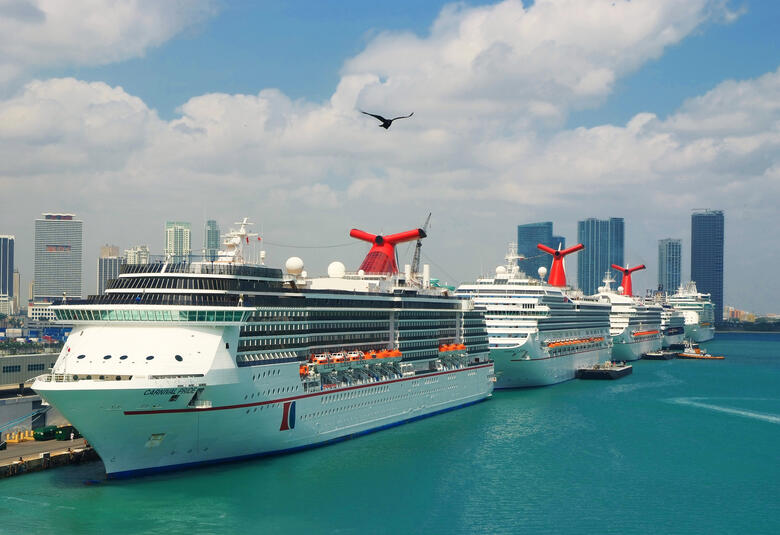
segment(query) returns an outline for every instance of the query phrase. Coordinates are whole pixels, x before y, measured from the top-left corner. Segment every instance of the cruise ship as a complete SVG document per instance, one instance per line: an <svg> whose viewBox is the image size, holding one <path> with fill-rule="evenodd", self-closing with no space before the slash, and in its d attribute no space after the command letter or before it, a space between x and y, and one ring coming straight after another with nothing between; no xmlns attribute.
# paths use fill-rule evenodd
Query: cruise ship
<svg viewBox="0 0 780 535"><path fill-rule="evenodd" d="M684 333L685 321L684 315L673 307L667 304L662 305L661 320L661 331L663 336L662 343L662 348L682 348L684 345L685 331Z"/></svg>
<svg viewBox="0 0 780 535"><path fill-rule="evenodd" d="M611 305L610 319L612 344L612 359L616 361L632 361L639 360L646 353L659 350L662 345L661 318L662 306L654 304L644 304L638 299L632 296L631 273L639 269L644 269L643 265L632 268L624 268L620 266L612 265L613 269L619 269L623 274L623 279L618 291L612 289L610 284L614 281L608 273L604 279L604 286L599 288L599 297Z"/></svg>
<svg viewBox="0 0 780 535"><path fill-rule="evenodd" d="M611 350L610 331L610 306L594 298L586 298L567 289L562 261L564 256L581 248L577 246L563 251L544 250L555 256L548 283L527 276L518 266L519 256L513 243L506 257L506 265L496 268L495 276L478 279L475 283L464 284L458 287L456 295L473 299L477 307L484 308L490 347L490 355L496 367L496 388L534 387L554 384L573 379L578 368L584 368L609 359ZM541 267L539 275L543 279L547 271Z"/></svg>
<svg viewBox="0 0 780 535"><path fill-rule="evenodd" d="M714 338L714 310L709 294L698 293L695 281L691 281L680 287L675 294L668 296L667 301L670 305L682 313L685 319L685 338L697 343L708 341Z"/></svg>
<svg viewBox="0 0 780 535"><path fill-rule="evenodd" d="M425 236L421 229L389 236L374 236L353 229L353 237L372 238L374 245L357 273L347 273L340 261L330 264L327 277L308 278L298 257L288 259L284 270L246 263L244 247L250 237L245 218L238 229L229 233L216 261L186 262L159 261L144 265L126 265L104 294L80 301L67 301L53 307L57 320L75 324L52 370L36 378L33 388L79 429L103 460L108 477L122 477L293 451L359 435L482 401L491 396L495 380L483 314L470 303L429 284L428 275L418 282L396 272L393 245Z"/></svg>

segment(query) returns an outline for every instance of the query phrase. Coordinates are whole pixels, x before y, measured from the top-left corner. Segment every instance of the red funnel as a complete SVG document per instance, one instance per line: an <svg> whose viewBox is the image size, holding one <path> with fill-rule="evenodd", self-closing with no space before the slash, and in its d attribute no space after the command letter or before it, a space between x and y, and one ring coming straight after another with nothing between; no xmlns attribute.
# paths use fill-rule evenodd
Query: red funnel
<svg viewBox="0 0 780 535"><path fill-rule="evenodd" d="M359 268L367 273L397 273L398 269L395 259L395 244L416 240L427 237L425 231L421 229L417 229L386 236L376 235L370 234L357 229L352 229L349 236L365 241L373 243L372 247Z"/></svg>
<svg viewBox="0 0 780 535"><path fill-rule="evenodd" d="M548 283L553 286L562 287L566 287L566 278L563 260L566 255L584 249L584 244L578 244L567 249L561 250L555 250L542 244L538 244L537 248L553 256L553 260L548 279Z"/></svg>
<svg viewBox="0 0 780 535"><path fill-rule="evenodd" d="M633 272L639 270L646 269L646 266L642 264L631 268L626 267L624 268L616 264L612 264L612 268L620 271L624 274L621 281L621 285L623 288L623 295L632 296L632 280L631 276Z"/></svg>

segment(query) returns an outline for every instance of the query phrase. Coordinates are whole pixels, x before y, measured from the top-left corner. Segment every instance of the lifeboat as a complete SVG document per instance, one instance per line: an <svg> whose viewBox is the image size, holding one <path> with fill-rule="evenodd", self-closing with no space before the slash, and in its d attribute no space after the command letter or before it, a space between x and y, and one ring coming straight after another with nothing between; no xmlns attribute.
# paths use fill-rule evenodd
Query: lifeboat
<svg viewBox="0 0 780 535"><path fill-rule="evenodd" d="M363 358L362 357L360 353L356 351L355 351L347 353L346 361L351 362L359 361Z"/></svg>
<svg viewBox="0 0 780 535"><path fill-rule="evenodd" d="M329 359L327 354L319 354L313 356L313 362L316 364L320 365L327 364L329 363Z"/></svg>
<svg viewBox="0 0 780 535"><path fill-rule="evenodd" d="M386 358L390 356L389 353L391 353L387 350L383 349L378 352L376 356L377 359L381 359Z"/></svg>
<svg viewBox="0 0 780 535"><path fill-rule="evenodd" d="M309 371L308 365L304 365L301 365L299 369L299 372L302 377L308 375L308 371Z"/></svg>
<svg viewBox="0 0 780 535"><path fill-rule="evenodd" d="M402 352L401 351L397 349L394 349L390 351L390 357L400 357L402 356Z"/></svg>
<svg viewBox="0 0 780 535"><path fill-rule="evenodd" d="M457 344L457 345L456 349L460 350L464 350L466 349L466 345L461 343L462 344Z"/></svg>
<svg viewBox="0 0 780 535"><path fill-rule="evenodd" d="M336 353L331 356L331 362L336 363L341 363L345 362L345 355L342 353Z"/></svg>
<svg viewBox="0 0 780 535"><path fill-rule="evenodd" d="M376 359L377 357L376 351L372 350L370 351L369 351L364 354L364 359L370 360L371 359Z"/></svg>

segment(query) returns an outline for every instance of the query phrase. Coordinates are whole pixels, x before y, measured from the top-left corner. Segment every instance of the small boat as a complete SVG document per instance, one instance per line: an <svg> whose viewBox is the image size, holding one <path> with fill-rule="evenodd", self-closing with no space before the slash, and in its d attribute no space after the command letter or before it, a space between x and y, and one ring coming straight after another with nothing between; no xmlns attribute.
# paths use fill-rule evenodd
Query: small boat
<svg viewBox="0 0 780 535"><path fill-rule="evenodd" d="M701 349L700 347L691 345L692 344L686 344L685 348L682 353L678 353L678 358L683 359L690 359L713 360L722 360L726 358L723 356L714 356Z"/></svg>

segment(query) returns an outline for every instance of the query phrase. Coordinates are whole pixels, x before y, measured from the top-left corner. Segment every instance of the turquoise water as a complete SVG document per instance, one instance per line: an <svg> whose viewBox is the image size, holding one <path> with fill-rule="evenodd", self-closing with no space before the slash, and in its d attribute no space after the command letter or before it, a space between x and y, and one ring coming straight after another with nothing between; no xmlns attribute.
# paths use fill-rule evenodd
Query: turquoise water
<svg viewBox="0 0 780 535"><path fill-rule="evenodd" d="M498 392L485 403L330 446L285 456L89 486L83 481L103 477L101 463L63 468L0 481L0 532L157 533L219 533L223 532L308 533L780 533L780 334L723 334L705 345L711 353L727 355L726 361L639 361L632 376L614 382L574 381L548 388Z"/></svg>

